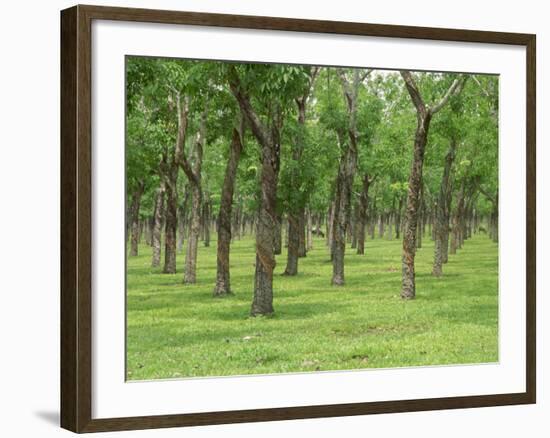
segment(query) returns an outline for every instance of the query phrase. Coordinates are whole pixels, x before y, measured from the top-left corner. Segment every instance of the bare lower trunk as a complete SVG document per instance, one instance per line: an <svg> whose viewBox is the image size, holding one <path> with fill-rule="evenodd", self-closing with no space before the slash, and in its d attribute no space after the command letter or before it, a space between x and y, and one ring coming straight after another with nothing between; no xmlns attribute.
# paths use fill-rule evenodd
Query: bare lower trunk
<svg viewBox="0 0 550 438"><path fill-rule="evenodd" d="M273 305L273 273L276 263L273 248L274 237L277 224L276 197L278 170L278 145L268 145L262 147L262 164L261 187L262 195L256 231L256 262L254 295L251 310L252 316L273 314L274 310Z"/></svg>
<svg viewBox="0 0 550 438"><path fill-rule="evenodd" d="M275 228L273 231L273 250L275 255L280 255L282 252L282 215L278 213L277 212L275 223Z"/></svg>
<svg viewBox="0 0 550 438"><path fill-rule="evenodd" d="M209 248L210 244L210 234L211 212L211 202L208 198L203 204L203 232L204 246Z"/></svg>
<svg viewBox="0 0 550 438"><path fill-rule="evenodd" d="M356 151L354 147L350 146L341 161L337 178L336 195L334 206L334 218L332 234L333 234L333 268L332 285L344 285L345 281L344 272L344 260L347 228L351 197L351 187L356 165Z"/></svg>
<svg viewBox="0 0 550 438"><path fill-rule="evenodd" d="M311 211L308 209L306 213L306 251L312 250L313 248L313 221Z"/></svg>
<svg viewBox="0 0 550 438"><path fill-rule="evenodd" d="M430 119L430 113L418 116L418 124L415 137L413 158L409 180L405 218L405 223L403 239L402 272L402 286L401 297L404 299L414 299L416 294L415 280L416 231L418 224L418 213L420 201L420 195L422 183L422 172L425 149Z"/></svg>
<svg viewBox="0 0 550 438"><path fill-rule="evenodd" d="M446 155L444 169L437 203L435 207L435 218L434 227L435 239L434 262L432 274L438 277L442 275L442 265L448 261L448 248L449 218L451 205L451 185L450 178L452 166L455 158L456 145L456 141L452 140Z"/></svg>
<svg viewBox="0 0 550 438"><path fill-rule="evenodd" d="M198 245L200 230L200 220L201 190L200 186L193 184L191 187L191 205L189 231L187 249L185 263L184 277L183 282L187 284L191 284L196 283L196 269Z"/></svg>
<svg viewBox="0 0 550 438"><path fill-rule="evenodd" d="M241 136L235 128L233 135L228 163L227 162L223 185L221 193L221 200L217 223L218 223L217 258L217 271L216 284L214 290L214 296L223 296L232 293L230 282L230 254L232 206L236 174L240 157L242 150Z"/></svg>
<svg viewBox="0 0 550 438"><path fill-rule="evenodd" d="M299 248L298 253L299 257L306 257L306 236L305 229L306 225L305 216L305 210L303 207L299 209L298 215L299 227L298 229L299 233Z"/></svg>
<svg viewBox="0 0 550 438"><path fill-rule="evenodd" d="M155 200L153 220L152 241L152 259L151 266L156 267L160 266L161 254L161 244L162 224L162 220L164 212L164 203L165 191L164 184L162 182L155 195Z"/></svg>
<svg viewBox="0 0 550 438"><path fill-rule="evenodd" d="M176 241L177 219L177 194L172 184L167 184L166 191L166 202L165 235L165 260L163 272L172 274L176 272Z"/></svg>
<svg viewBox="0 0 550 438"><path fill-rule="evenodd" d="M364 255L365 241L365 230L367 223L368 199L368 193L370 186L371 181L367 173L363 176L362 187L362 191L359 200L359 205L357 221L357 254Z"/></svg>
<svg viewBox="0 0 550 438"><path fill-rule="evenodd" d="M288 229L288 240L287 263L284 275L292 276L297 275L298 271L299 245L300 238L299 233L299 218L293 214L289 214L288 217L289 226Z"/></svg>
<svg viewBox="0 0 550 438"><path fill-rule="evenodd" d="M139 215L140 211L141 198L144 190L144 185L143 181L139 181L136 188L132 194L131 206L130 211L131 219L131 241L130 256L138 256L138 246L140 239L140 219Z"/></svg>

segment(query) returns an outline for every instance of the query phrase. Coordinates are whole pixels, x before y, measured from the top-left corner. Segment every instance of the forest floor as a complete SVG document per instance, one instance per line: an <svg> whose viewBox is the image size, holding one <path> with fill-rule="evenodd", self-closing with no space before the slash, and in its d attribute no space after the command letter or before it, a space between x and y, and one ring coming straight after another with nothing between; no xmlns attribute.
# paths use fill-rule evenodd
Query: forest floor
<svg viewBox="0 0 550 438"><path fill-rule="evenodd" d="M366 254L362 257L347 247L345 259L346 286L336 287L330 285L332 269L324 239L314 239L314 249L299 261L299 275L295 277L282 276L286 263L286 252L278 256L274 280L274 317L249 317L254 281L254 239L250 236L233 242L231 248L231 282L234 295L219 300L212 297L216 274L216 240L209 247L199 246L197 284L182 285L184 254L177 254L179 271L176 275L161 274L161 268L150 268L151 250L147 245L140 245L140 256L128 258L127 298L127 378L131 380L338 370L498 362L498 247L485 234L472 237L444 267L444 276L438 279L432 276L433 242L424 238L424 247L417 252L416 265L417 298L407 302L400 300L401 266L401 240L366 240Z"/></svg>

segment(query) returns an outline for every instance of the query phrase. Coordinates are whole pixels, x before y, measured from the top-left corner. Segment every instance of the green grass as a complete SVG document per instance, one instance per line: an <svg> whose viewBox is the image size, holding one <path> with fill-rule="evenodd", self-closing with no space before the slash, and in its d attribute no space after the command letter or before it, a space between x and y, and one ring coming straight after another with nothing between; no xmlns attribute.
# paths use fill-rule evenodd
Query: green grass
<svg viewBox="0 0 550 438"><path fill-rule="evenodd" d="M209 248L199 247L197 285L183 285L182 280L183 253L178 255L179 274L168 275L150 267L151 251L146 245L141 245L139 257L128 257L127 302L127 378L131 380L335 370L453 364L498 362L498 247L485 236L474 236L444 267L444 276L439 279L432 277L433 243L426 239L416 258L417 298L404 303L399 297L401 240L367 239L365 256L360 256L348 247L346 255L346 285L338 288L330 285L332 268L323 239L315 239L313 251L299 261L299 275L295 277L280 276L285 267L286 254L278 255L274 283L274 316L251 318L249 313L253 290L254 260L254 240L250 237L233 243L231 251L231 279L234 296L215 300L212 295L216 272L216 241Z"/></svg>

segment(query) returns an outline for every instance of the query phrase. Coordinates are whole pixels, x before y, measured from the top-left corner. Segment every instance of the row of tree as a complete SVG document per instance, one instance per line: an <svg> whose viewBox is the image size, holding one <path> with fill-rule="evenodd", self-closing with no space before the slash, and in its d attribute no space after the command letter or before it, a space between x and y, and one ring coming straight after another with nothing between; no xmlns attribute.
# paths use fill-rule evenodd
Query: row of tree
<svg viewBox="0 0 550 438"><path fill-rule="evenodd" d="M195 283L199 240L209 245L211 232L217 232L217 274L214 296L231 294L229 261L231 240L250 230L256 239L255 284L251 315L273 313L273 275L276 254L281 252L283 228L288 249L285 275L297 275L299 260L312 246L312 234L325 235L333 267L332 284L345 285L345 259L346 243L364 255L367 232L374 236L375 226L402 239L402 298L415 298L415 255L427 225L435 242L433 274L441 277L449 251L454 252L476 230L487 231L494 240L498 239L498 77L484 75L396 72L368 69L211 62L131 57L127 62L127 146L128 228L130 256L136 255L142 230L153 249L152 266L161 265L161 239L165 239L163 273L175 273L177 252L187 240L183 282Z"/></svg>

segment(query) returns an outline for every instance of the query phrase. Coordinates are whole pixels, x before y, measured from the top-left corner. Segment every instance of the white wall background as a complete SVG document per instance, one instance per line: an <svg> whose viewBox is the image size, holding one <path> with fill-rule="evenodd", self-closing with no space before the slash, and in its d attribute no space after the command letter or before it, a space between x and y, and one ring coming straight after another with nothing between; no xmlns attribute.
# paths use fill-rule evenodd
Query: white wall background
<svg viewBox="0 0 550 438"><path fill-rule="evenodd" d="M74 5L69 1L60 0L40 1L32 0L24 2L3 2L0 20L2 59L0 67L0 405L0 435L11 437L37 437L44 438L71 435L58 428L59 380L59 44L59 10ZM175 437L185 433L187 437L311 436L438 437L529 436L535 438L547 436L550 407L550 381L545 378L544 368L550 363L550 349L542 347L549 334L550 325L543 320L549 311L543 292L549 287L547 260L541 249L550 243L550 233L541 226L550 219L550 211L543 200L549 195L548 179L542 174L550 154L543 150L546 132L543 123L550 95L545 79L550 77L550 70L546 58L550 36L545 2L533 0L518 2L463 0L459 2L393 0L389 2L360 2L352 0L301 2L290 0L263 2L248 0L225 1L221 0L113 0L106 2L86 2L96 4L338 20L537 33L538 120L538 322L539 372L537 405L310 420L103 434L107 436Z"/></svg>

